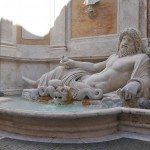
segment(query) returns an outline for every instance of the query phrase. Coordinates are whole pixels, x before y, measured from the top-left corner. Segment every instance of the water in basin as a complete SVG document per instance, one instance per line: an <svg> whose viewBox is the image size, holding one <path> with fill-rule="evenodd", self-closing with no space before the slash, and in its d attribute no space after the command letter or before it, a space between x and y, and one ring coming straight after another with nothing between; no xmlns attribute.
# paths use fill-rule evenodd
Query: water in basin
<svg viewBox="0 0 150 150"><path fill-rule="evenodd" d="M73 112L81 112L92 111L98 109L100 109L100 106L97 105L83 106L81 102L79 102L79 101L73 104L65 105L57 105L49 103L47 104L42 103L38 102L34 102L25 100L23 98L19 97L0 97L0 109L11 110L15 110L15 111L19 110L28 111L35 111L47 113L59 113L64 112L62 113Z"/></svg>

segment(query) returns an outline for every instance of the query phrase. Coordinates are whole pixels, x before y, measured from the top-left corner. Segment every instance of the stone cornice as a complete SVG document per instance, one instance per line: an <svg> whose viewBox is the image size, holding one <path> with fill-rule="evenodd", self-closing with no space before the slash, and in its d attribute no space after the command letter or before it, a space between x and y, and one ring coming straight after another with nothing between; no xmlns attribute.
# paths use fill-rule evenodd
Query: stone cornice
<svg viewBox="0 0 150 150"><path fill-rule="evenodd" d="M39 62L37 63L42 62L57 63L60 61L60 58L41 58L43 59L37 58L30 58L16 57L4 56L0 56L0 60L4 61L8 61L23 62L32 62L30 63ZM86 61L95 62L99 62L107 59L109 57L107 56L91 56L87 57L69 57L69 58L80 61Z"/></svg>
<svg viewBox="0 0 150 150"><path fill-rule="evenodd" d="M4 42L0 42L0 47L7 47L16 48L16 45L15 45L11 43Z"/></svg>

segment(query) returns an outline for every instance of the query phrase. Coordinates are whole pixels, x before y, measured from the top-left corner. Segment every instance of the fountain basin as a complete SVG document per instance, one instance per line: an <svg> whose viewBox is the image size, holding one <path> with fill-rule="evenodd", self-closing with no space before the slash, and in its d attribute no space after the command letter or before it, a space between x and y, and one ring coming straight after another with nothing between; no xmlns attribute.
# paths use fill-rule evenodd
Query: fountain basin
<svg viewBox="0 0 150 150"><path fill-rule="evenodd" d="M150 134L150 112L149 110L118 107L114 108L102 109L98 106L90 107L81 107L81 105L77 103L75 106L56 106L32 102L27 101L23 101L16 97L0 97L0 130L18 134L38 137L66 139L85 138L97 138L118 133L119 132L127 132L143 134Z"/></svg>

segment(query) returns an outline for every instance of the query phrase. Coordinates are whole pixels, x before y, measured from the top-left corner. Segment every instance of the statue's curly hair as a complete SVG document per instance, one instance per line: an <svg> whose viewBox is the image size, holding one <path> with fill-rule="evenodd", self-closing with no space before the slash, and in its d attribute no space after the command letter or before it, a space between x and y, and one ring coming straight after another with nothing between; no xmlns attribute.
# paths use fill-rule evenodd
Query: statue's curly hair
<svg viewBox="0 0 150 150"><path fill-rule="evenodd" d="M135 49L136 53L143 53L142 48L142 41L140 35L140 33L134 29L133 28L129 28L127 29L120 34L118 47L118 51L119 51L119 47L122 40L125 35L126 35L130 36L133 40L134 41Z"/></svg>

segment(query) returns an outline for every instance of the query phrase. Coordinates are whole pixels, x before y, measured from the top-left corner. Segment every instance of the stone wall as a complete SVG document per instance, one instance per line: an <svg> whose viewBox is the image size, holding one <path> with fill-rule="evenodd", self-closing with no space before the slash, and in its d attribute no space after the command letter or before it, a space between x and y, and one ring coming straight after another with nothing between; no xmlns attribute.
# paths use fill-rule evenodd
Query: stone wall
<svg viewBox="0 0 150 150"><path fill-rule="evenodd" d="M107 35L112 34L116 34L117 32L117 0L103 0L99 3L97 3L92 7L94 8L96 13L95 17L91 19L88 15L86 11L88 6L86 6L83 4L83 0L72 0L71 8L73 9L71 10L72 18L71 29L72 33L71 37L74 38L87 37L94 36Z"/></svg>
<svg viewBox="0 0 150 150"><path fill-rule="evenodd" d="M147 7L148 5L147 14L147 33L148 39L149 39L150 39L150 5L150 0L147 0ZM148 41L148 45L150 45L150 40Z"/></svg>

